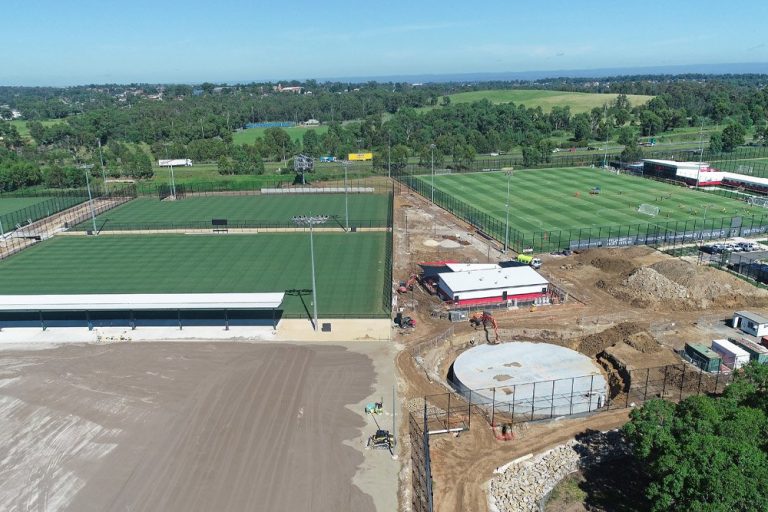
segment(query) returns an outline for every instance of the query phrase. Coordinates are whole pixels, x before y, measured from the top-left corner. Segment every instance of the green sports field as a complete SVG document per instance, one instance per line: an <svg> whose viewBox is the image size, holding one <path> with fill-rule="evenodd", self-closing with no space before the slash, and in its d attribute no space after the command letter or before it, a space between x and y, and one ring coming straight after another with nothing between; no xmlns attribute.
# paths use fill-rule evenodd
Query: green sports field
<svg viewBox="0 0 768 512"><path fill-rule="evenodd" d="M44 203L51 198L45 197L14 197L10 198L0 198L0 216L1 216L39 204Z"/></svg>
<svg viewBox="0 0 768 512"><path fill-rule="evenodd" d="M70 236L59 236L36 245L0 262L0 289L7 294L149 293L279 292L291 289L311 289L309 236L305 233L233 235ZM319 314L324 315L384 315L383 296L386 263L385 244L388 233L358 233L314 234ZM287 314L305 314L300 296L286 295L284 309ZM310 310L311 297L304 295L304 301Z"/></svg>
<svg viewBox="0 0 768 512"><path fill-rule="evenodd" d="M290 224L292 216L309 214L322 215L338 215L343 223L345 213L344 194L295 194L284 195L214 196L191 197L175 201L161 201L156 198L138 198L97 217L97 224L100 230L134 225L167 224L180 225L198 223L209 223L214 218L225 218L233 225L240 221L253 225L258 223L265 224ZM354 225L368 225L368 221L373 221L375 226L385 226L388 218L390 196L385 194L348 194L349 220Z"/></svg>
<svg viewBox="0 0 768 512"><path fill-rule="evenodd" d="M699 220L703 221L706 207L708 223L724 217L762 215L767 211L763 208L752 206L738 200L624 174L616 175L600 169L581 168L516 171L510 181L510 227L525 232L568 230L604 226L648 224L665 225L669 222ZM441 175L435 177L435 188L452 196L503 222L505 215L507 176L500 172ZM654 217L636 212L641 203L660 207L659 215ZM429 197L431 190L431 176L419 176L423 193ZM590 195L592 187L601 187L600 195Z"/></svg>
<svg viewBox="0 0 768 512"><path fill-rule="evenodd" d="M572 113L590 112L593 107L602 107L606 104L615 100L618 94L606 94L540 90L484 90L482 91L469 91L450 95L451 103L470 103L486 99L494 104L514 102L530 108L541 107L545 112L549 112L553 106L569 106ZM634 95L627 95L632 106L642 105L648 102L654 96ZM430 108L440 108L438 107L426 107Z"/></svg>
<svg viewBox="0 0 768 512"><path fill-rule="evenodd" d="M238 144L253 144L257 138L263 138L265 131L269 128L257 127L237 131L233 133L233 143ZM299 142L303 140L303 135L309 131L315 131L319 137L328 131L328 126L305 127L301 126L282 128L282 130L286 131L294 142Z"/></svg>

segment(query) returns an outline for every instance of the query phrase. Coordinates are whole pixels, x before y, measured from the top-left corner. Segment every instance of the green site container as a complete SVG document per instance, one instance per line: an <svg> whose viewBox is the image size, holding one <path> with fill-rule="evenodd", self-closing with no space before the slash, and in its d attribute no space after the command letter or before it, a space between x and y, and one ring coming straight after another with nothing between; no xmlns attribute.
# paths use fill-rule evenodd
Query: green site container
<svg viewBox="0 0 768 512"><path fill-rule="evenodd" d="M696 343L686 343L685 348L685 353L691 358L692 363L706 371L710 372L714 372L718 371L722 363L722 359L718 354L702 344Z"/></svg>
<svg viewBox="0 0 768 512"><path fill-rule="evenodd" d="M761 364L768 364L768 348L748 340L743 339L729 338L729 341L742 348L750 354L750 361L756 361Z"/></svg>

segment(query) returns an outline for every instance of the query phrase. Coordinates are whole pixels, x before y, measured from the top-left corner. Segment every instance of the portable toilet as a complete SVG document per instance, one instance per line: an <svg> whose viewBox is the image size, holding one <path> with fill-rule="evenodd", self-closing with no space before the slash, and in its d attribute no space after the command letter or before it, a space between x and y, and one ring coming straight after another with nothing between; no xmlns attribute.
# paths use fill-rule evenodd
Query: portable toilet
<svg viewBox="0 0 768 512"><path fill-rule="evenodd" d="M706 371L711 372L717 372L722 364L722 360L721 356L701 343L686 343L685 348L685 353L692 363Z"/></svg>
<svg viewBox="0 0 768 512"><path fill-rule="evenodd" d="M750 359L750 354L745 350L737 346L726 339L719 339L712 342L712 350L720 355L725 365L735 370L749 363Z"/></svg>

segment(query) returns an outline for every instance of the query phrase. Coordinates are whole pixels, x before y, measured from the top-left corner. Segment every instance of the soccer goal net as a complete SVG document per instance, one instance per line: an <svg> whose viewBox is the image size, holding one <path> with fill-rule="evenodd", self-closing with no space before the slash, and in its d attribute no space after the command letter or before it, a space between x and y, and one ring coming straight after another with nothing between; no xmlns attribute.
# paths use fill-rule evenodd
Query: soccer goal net
<svg viewBox="0 0 768 512"><path fill-rule="evenodd" d="M637 210L640 213L645 214L651 216L657 216L660 211L660 207L654 206L647 204L641 204Z"/></svg>
<svg viewBox="0 0 768 512"><path fill-rule="evenodd" d="M760 197L749 197L747 200L748 204L749 204L766 208L768 208L768 198Z"/></svg>

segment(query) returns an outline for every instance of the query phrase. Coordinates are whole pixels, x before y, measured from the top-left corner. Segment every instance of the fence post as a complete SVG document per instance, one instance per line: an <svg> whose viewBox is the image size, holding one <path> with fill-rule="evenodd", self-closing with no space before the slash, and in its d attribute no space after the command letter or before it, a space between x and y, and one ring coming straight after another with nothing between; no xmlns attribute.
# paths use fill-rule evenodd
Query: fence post
<svg viewBox="0 0 768 512"><path fill-rule="evenodd" d="M713 392L715 393L719 392L718 391L719 378L721 373L719 367L716 376L716 380Z"/></svg>
<svg viewBox="0 0 768 512"><path fill-rule="evenodd" d="M594 373L592 376L591 374L590 386L590 390L588 396L588 412L591 412L591 401L593 389L594 377Z"/></svg>
<svg viewBox="0 0 768 512"><path fill-rule="evenodd" d="M683 364L682 370L682 374L680 387L680 391L679 400L682 400L683 391L684 387L685 375L685 367Z"/></svg>
<svg viewBox="0 0 768 512"><path fill-rule="evenodd" d="M573 413L573 400L574 384L575 378L571 378L571 384L570 403L569 414L572 415Z"/></svg>
<svg viewBox="0 0 768 512"><path fill-rule="evenodd" d="M554 379L552 382L551 407L550 416L551 419L554 415L554 403L555 389L555 385L556 381Z"/></svg>
<svg viewBox="0 0 768 512"><path fill-rule="evenodd" d="M512 421L514 424L515 412L516 392L516 385L517 384L513 385L513 389L512 408L512 412L511 410L512 417Z"/></svg>
<svg viewBox="0 0 768 512"><path fill-rule="evenodd" d="M471 419L472 409L471 411L472 403L472 391L470 388L469 392L468 407L468 413L467 430L471 429Z"/></svg>
<svg viewBox="0 0 768 512"><path fill-rule="evenodd" d="M451 394L453 394L449 392L448 395L447 415L447 430L451 431L450 430L450 410Z"/></svg>
<svg viewBox="0 0 768 512"><path fill-rule="evenodd" d="M699 381L698 380L697 391L697 395L700 394L701 383L703 374L703 368L700 368Z"/></svg>
<svg viewBox="0 0 768 512"><path fill-rule="evenodd" d="M667 375L669 366L665 366L665 370L664 377L662 392L660 398L664 399L665 395L666 385L667 379Z"/></svg>
<svg viewBox="0 0 768 512"><path fill-rule="evenodd" d="M495 426L495 403L496 387L492 388L492 412L491 425L493 429Z"/></svg>
<svg viewBox="0 0 768 512"><path fill-rule="evenodd" d="M532 401L531 410L531 421L533 421L535 412L535 398L536 384L534 381L533 385L533 389L532 398L531 403Z"/></svg>
<svg viewBox="0 0 768 512"><path fill-rule="evenodd" d="M644 403L647 399L648 386L650 369L649 367L647 370L645 385L643 400ZM631 387L631 382L630 385Z"/></svg>

